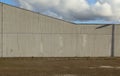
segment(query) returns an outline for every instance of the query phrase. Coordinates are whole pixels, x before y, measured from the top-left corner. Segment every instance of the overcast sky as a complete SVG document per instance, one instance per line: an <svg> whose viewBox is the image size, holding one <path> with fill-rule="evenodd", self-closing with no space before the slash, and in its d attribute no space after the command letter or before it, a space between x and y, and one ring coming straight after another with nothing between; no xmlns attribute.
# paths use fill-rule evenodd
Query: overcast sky
<svg viewBox="0 0 120 76"><path fill-rule="evenodd" d="M17 6L23 8L44 14L54 17L61 19L63 19L67 21L79 23L99 23L97 24L102 23L120 23L120 0L1 0L2 2Z"/></svg>

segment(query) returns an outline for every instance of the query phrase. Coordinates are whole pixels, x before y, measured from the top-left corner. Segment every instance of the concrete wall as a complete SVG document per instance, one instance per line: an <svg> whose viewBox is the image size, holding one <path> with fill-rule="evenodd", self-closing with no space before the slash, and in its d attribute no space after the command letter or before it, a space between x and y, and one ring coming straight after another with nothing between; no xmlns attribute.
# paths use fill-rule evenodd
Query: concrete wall
<svg viewBox="0 0 120 76"><path fill-rule="evenodd" d="M2 35L0 37L1 43L1 47L3 47L0 52L2 57L47 57L107 57L111 55L110 46L111 48L111 27L109 27L101 29L94 29L99 26L101 25L77 25L73 24L60 20L49 17L35 13L25 10L9 6L4 4L3 7L3 28L1 31ZM116 40L117 38L116 45L116 50L115 54L116 56L120 56L120 51L119 53L120 48L119 47L120 41L120 37L118 31L120 28L119 26L115 27L117 28L116 33L117 35ZM0 11L2 11L1 8L1 4L0 7ZM0 26L1 28L2 26L2 25Z"/></svg>
<svg viewBox="0 0 120 76"><path fill-rule="evenodd" d="M110 56L111 39L110 34L111 36L110 32L111 34L111 28L109 27L101 29L97 29L95 28L101 25L79 25L77 26L78 40L77 42L78 46L77 44L78 48L78 53L76 54L80 54L77 56L96 56L94 57L101 56Z"/></svg>
<svg viewBox="0 0 120 76"><path fill-rule="evenodd" d="M1 27L3 23L1 22L3 22L2 19L2 4L0 2L0 57L2 57L2 45L1 47L2 43L2 38L1 40L2 32Z"/></svg>
<svg viewBox="0 0 120 76"><path fill-rule="evenodd" d="M115 43L115 56L120 57L120 25L116 26L115 30L116 28L115 34L116 32L115 36L115 40L116 38Z"/></svg>

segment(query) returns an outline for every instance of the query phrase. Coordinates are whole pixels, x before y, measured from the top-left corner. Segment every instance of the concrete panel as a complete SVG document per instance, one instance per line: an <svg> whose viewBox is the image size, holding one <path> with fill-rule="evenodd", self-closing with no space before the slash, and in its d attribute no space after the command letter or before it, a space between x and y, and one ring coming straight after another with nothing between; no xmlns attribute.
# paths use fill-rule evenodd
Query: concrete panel
<svg viewBox="0 0 120 76"><path fill-rule="evenodd" d="M2 51L3 53L2 48L2 40L1 35L2 37L2 33L1 26L3 25L2 21L3 23L2 16L2 3L0 3L0 57L2 57Z"/></svg>
<svg viewBox="0 0 120 76"><path fill-rule="evenodd" d="M115 25L115 56L120 57L120 25Z"/></svg>
<svg viewBox="0 0 120 76"><path fill-rule="evenodd" d="M23 10L13 7L6 5L3 6L4 8L3 7L4 11L4 33L40 33L40 27L38 21L39 23L38 18L38 14L33 13L29 11Z"/></svg>
<svg viewBox="0 0 120 76"><path fill-rule="evenodd" d="M46 33L44 34L49 33L62 33L63 26L62 25L62 21L58 21L58 20L47 17L48 16L39 15L39 24L41 28L40 27L41 33Z"/></svg>
<svg viewBox="0 0 120 76"><path fill-rule="evenodd" d="M61 55L63 52L62 48L63 50L63 43L61 42L63 42L61 38L62 38L62 36L58 34L42 34L42 38L43 46L44 53L43 56L46 57L55 57L56 55L56 57Z"/></svg>
<svg viewBox="0 0 120 76"><path fill-rule="evenodd" d="M2 35L0 33L0 57L4 56L3 55L2 44Z"/></svg>
<svg viewBox="0 0 120 76"><path fill-rule="evenodd" d="M77 56L84 57L90 57L88 56L93 57L104 57L112 55L109 53L111 53L110 48L111 50L111 36L109 35L94 35L82 34L78 34L78 38L77 45L78 43L77 48Z"/></svg>
<svg viewBox="0 0 120 76"><path fill-rule="evenodd" d="M82 34L78 34L77 47L77 56L84 57L90 57L95 55L94 50L95 52L95 41L94 43L95 36L93 35Z"/></svg>
<svg viewBox="0 0 120 76"><path fill-rule="evenodd" d="M76 40L74 35L66 34L43 34L42 37L44 52L44 56L47 57L71 57L75 56L75 51L76 47L75 49L76 44Z"/></svg>
<svg viewBox="0 0 120 76"><path fill-rule="evenodd" d="M27 34L23 35L22 34L18 36L21 36L19 37L19 41L20 47L19 45L20 50L24 52L23 56L27 57L25 56L30 57L28 56L38 57L42 56L44 52L43 49L43 44L41 40L41 35L37 34L31 34L25 35Z"/></svg>
<svg viewBox="0 0 120 76"><path fill-rule="evenodd" d="M116 57L120 57L120 35L117 35L115 38L115 55Z"/></svg>
<svg viewBox="0 0 120 76"><path fill-rule="evenodd" d="M111 56L111 35L96 35L95 38L95 48L94 46L95 50L94 53L92 55L100 57L107 57Z"/></svg>
<svg viewBox="0 0 120 76"><path fill-rule="evenodd" d="M41 31L42 29L41 33L76 33L75 27L76 26L72 24L61 20L55 19L50 17L39 15L39 24L41 27Z"/></svg>
<svg viewBox="0 0 120 76"><path fill-rule="evenodd" d="M3 45L3 57L22 57L23 55L22 56L23 52L23 51L20 50L19 47L18 39L16 34L13 34L9 35L4 35L3 39L4 37L3 43L4 47Z"/></svg>
<svg viewBox="0 0 120 76"><path fill-rule="evenodd" d="M56 19L49 17L41 15L39 15L35 13L28 11L20 9L6 5L4 5L4 33L17 33L15 32L20 33L75 33L75 29L73 24L68 23L61 20Z"/></svg>
<svg viewBox="0 0 120 76"><path fill-rule="evenodd" d="M115 33L116 35L120 35L120 25L115 25Z"/></svg>
<svg viewBox="0 0 120 76"><path fill-rule="evenodd" d="M74 34L77 32L76 29L76 25L69 23L63 22L62 27L63 25L63 30L62 28L63 33L67 33Z"/></svg>
<svg viewBox="0 0 120 76"><path fill-rule="evenodd" d="M2 16L3 12L2 7L2 3L0 3L0 34L2 32L1 28L3 27L1 27L3 24L3 14Z"/></svg>
<svg viewBox="0 0 120 76"><path fill-rule="evenodd" d="M65 57L75 57L76 56L76 52L77 48L76 50L77 42L76 38L77 40L76 35L77 34L63 34L63 45L64 43L63 50L63 54L61 54Z"/></svg>
<svg viewBox="0 0 120 76"><path fill-rule="evenodd" d="M87 35L85 34L77 34L77 40L76 44L77 42L76 50L77 48L76 52L76 56L81 57L87 56L86 53L86 52L87 51L83 50L86 46L87 41L86 43L87 37Z"/></svg>
<svg viewBox="0 0 120 76"><path fill-rule="evenodd" d="M76 26L77 28L76 27L77 33L84 34L96 34L94 35L98 34L109 35L111 34L111 26L105 28L97 29L96 28L102 25L78 25Z"/></svg>
<svg viewBox="0 0 120 76"><path fill-rule="evenodd" d="M0 26L2 25L2 4L0 3ZM1 28L1 27L0 27ZM0 29L1 30L1 29ZM1 32L1 31L0 31Z"/></svg>
<svg viewBox="0 0 120 76"><path fill-rule="evenodd" d="M4 55L2 56L7 57L38 57L42 56L43 50L42 46L41 37L40 35L26 34L18 34L20 35L14 34L5 34L4 37Z"/></svg>

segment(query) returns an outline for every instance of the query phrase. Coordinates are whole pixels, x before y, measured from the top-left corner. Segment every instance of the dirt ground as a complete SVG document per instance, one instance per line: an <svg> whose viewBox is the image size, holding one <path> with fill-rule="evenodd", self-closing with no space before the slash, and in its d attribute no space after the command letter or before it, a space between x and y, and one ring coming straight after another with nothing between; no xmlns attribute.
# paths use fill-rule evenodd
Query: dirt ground
<svg viewBox="0 0 120 76"><path fill-rule="evenodd" d="M120 76L120 58L0 58L0 76Z"/></svg>

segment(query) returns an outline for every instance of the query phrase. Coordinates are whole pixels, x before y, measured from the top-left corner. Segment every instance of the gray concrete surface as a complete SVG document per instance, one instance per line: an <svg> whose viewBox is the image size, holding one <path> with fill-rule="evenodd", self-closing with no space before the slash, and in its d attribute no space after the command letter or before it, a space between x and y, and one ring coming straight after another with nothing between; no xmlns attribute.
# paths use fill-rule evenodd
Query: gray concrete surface
<svg viewBox="0 0 120 76"><path fill-rule="evenodd" d="M2 21L3 23L2 16L2 3L0 3L0 57L2 57L2 45L1 47L2 43L1 35L2 31L1 28L3 24Z"/></svg>
<svg viewBox="0 0 120 76"><path fill-rule="evenodd" d="M95 28L101 25L77 25L57 19L46 16L32 12L18 8L3 4L3 7L2 7L0 3L0 27L1 32L0 41L1 42L0 46L4 48L0 50L0 56L5 57L109 57L111 54L111 26L105 28L99 29L97 29ZM118 25L116 25L116 35L115 40L116 38L115 49L115 56L120 56L120 46L119 48L120 40L120 26ZM3 14L1 14L1 9L3 8ZM1 16L3 16L3 20L2 22L2 18Z"/></svg>

